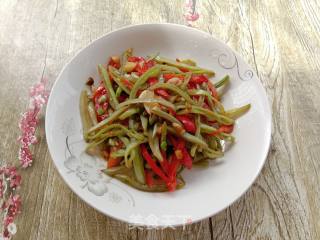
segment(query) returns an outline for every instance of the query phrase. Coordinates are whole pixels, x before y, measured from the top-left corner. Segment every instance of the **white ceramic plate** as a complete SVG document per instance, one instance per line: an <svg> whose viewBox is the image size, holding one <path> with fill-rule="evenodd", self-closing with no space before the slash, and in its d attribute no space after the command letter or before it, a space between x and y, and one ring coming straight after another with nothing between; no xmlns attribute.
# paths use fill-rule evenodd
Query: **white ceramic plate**
<svg viewBox="0 0 320 240"><path fill-rule="evenodd" d="M268 152L271 134L271 115L266 93L252 68L245 63L240 56L224 44L206 33L195 29L179 25L169 24L147 24L126 27L112 32L98 39L82 50L65 66L56 81L50 96L46 114L46 133L48 145L52 158L61 176L68 185L80 198L99 211L116 219L135 224L158 226L174 226L198 221L213 215L227 207L242 195L252 184L262 168ZM212 80L218 80L226 74L231 76L231 88L224 97L223 102L227 109L251 103L252 108L246 115L237 120L234 134L236 138L236 143L222 158L205 169L194 168L190 171L186 170L182 173L187 185L183 189L170 193L149 193L138 191L104 175L99 171L105 167L104 161L86 155L83 151L85 145L82 139L81 130L81 122L79 112L79 99L80 93L89 75L98 80L96 67L100 63L104 63L108 56L119 54L129 47L133 47L135 54L143 56L159 52L164 56L172 58L192 58L202 67L213 69L216 73L216 77Z"/></svg>

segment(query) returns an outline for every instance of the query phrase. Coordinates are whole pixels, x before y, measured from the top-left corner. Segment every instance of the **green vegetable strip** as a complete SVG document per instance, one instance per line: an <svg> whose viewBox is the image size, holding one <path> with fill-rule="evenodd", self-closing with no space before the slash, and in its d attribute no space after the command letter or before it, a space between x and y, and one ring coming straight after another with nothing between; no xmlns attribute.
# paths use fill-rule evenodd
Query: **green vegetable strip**
<svg viewBox="0 0 320 240"><path fill-rule="evenodd" d="M132 108L127 111L121 114L119 117L120 120L123 120L134 115L135 114L140 112L140 109L138 108Z"/></svg>
<svg viewBox="0 0 320 240"><path fill-rule="evenodd" d="M132 151L141 144L145 142L147 141L145 141L135 142L136 141L132 140L133 142L131 142L127 147L126 145L126 149L124 155L125 163L126 167L131 168L132 166L132 161L129 161L128 156L132 153L130 152L134 152Z"/></svg>
<svg viewBox="0 0 320 240"><path fill-rule="evenodd" d="M212 133L217 131L217 129L211 126L204 124L200 124L200 128L202 133ZM234 136L233 136L230 134L225 133L221 132L221 133L216 134L222 137L226 140L231 141L229 142L234 142L235 140Z"/></svg>
<svg viewBox="0 0 320 240"><path fill-rule="evenodd" d="M217 129L213 127L206 124L201 123L200 126L200 128L201 132L206 133L212 133L216 131L217 131Z"/></svg>
<svg viewBox="0 0 320 240"><path fill-rule="evenodd" d="M179 69L173 66L165 65L161 64L157 64L157 66L159 66L161 70L161 71L165 71L173 73L176 73L179 74L183 72Z"/></svg>
<svg viewBox="0 0 320 240"><path fill-rule="evenodd" d="M132 151L134 153L135 157L133 159L133 165L135 176L135 177L137 180L139 182L143 184L145 183L145 178L144 163L141 154L140 149L137 145Z"/></svg>
<svg viewBox="0 0 320 240"><path fill-rule="evenodd" d="M128 94L130 94L130 90L121 82L121 76L117 74L114 67L110 66L109 65L110 73L111 75L114 80L122 90L126 92Z"/></svg>
<svg viewBox="0 0 320 240"><path fill-rule="evenodd" d="M156 120L157 120L157 116L153 114L152 113L149 117L149 121L148 119L149 125L153 125Z"/></svg>
<svg viewBox="0 0 320 240"><path fill-rule="evenodd" d="M184 80L181 86L182 89L186 89L189 82L191 78L192 74L190 73L186 73Z"/></svg>
<svg viewBox="0 0 320 240"><path fill-rule="evenodd" d="M185 92L175 85L170 83L158 83L153 85L148 89L153 90L159 88L168 89L174 92L184 98L187 102L191 104L195 104L195 103L186 92Z"/></svg>
<svg viewBox="0 0 320 240"><path fill-rule="evenodd" d="M211 109L214 109L214 105L212 101L213 98L209 92L201 89L191 89L193 90L188 90L188 94L190 94L192 96L197 96L201 95L202 96L206 96L208 98L208 102ZM200 106L203 104L199 104Z"/></svg>
<svg viewBox="0 0 320 240"><path fill-rule="evenodd" d="M121 103L118 107L121 108L125 106L132 105L132 104L147 103L157 103L162 105L166 107L168 107L174 110L175 110L175 105L168 101L158 98L138 98L136 99L128 100Z"/></svg>
<svg viewBox="0 0 320 240"><path fill-rule="evenodd" d="M151 150L154 156L161 162L163 161L163 158L159 148L159 140L158 136L152 137L152 130L149 130L148 135L148 142Z"/></svg>
<svg viewBox="0 0 320 240"><path fill-rule="evenodd" d="M118 166L110 168L109 168L102 170L104 173L112 177L113 176L117 174L128 174L131 170L132 172L132 170L122 165L123 166Z"/></svg>
<svg viewBox="0 0 320 240"><path fill-rule="evenodd" d="M130 142L128 138L126 137L121 136L119 137L121 141L125 144L125 146L129 145Z"/></svg>
<svg viewBox="0 0 320 240"><path fill-rule="evenodd" d="M110 96L110 105L114 108L112 109L116 109L119 103L116 97L114 90L110 81L109 76L105 68L100 64L98 66L100 72L101 72L104 82L105 87L108 92Z"/></svg>
<svg viewBox="0 0 320 240"><path fill-rule="evenodd" d="M135 138L142 141L144 138L144 136L135 131L131 129L130 130L122 125L120 124L113 124L101 130L96 134L92 136L88 136L89 141L90 140L94 140L98 138L103 138L105 134L108 134L108 131L115 128L119 128L124 131L124 133L131 137Z"/></svg>
<svg viewBox="0 0 320 240"><path fill-rule="evenodd" d="M180 124L178 125L182 126L179 120L178 120L173 116L161 110L157 107L155 107L151 109L151 113L152 113L171 122L173 123Z"/></svg>
<svg viewBox="0 0 320 240"><path fill-rule="evenodd" d="M92 125L92 124L90 116L88 109L89 98L88 97L86 89L81 92L80 99L80 113L82 122L83 130L83 135L85 140L87 140L87 133L91 127Z"/></svg>
<svg viewBox="0 0 320 240"><path fill-rule="evenodd" d="M111 123L111 122L116 120L122 113L128 109L128 107L126 106L121 108L120 108L114 112L107 118L100 122L96 125L89 129L88 134L94 133L96 130L100 129L109 123Z"/></svg>
<svg viewBox="0 0 320 240"><path fill-rule="evenodd" d="M230 125L234 123L234 121L233 119L215 112L209 110L201 107L196 106L192 106L191 109L191 113L194 113L203 115L207 117L207 118L211 118L214 119L219 122L223 124Z"/></svg>
<svg viewBox="0 0 320 240"><path fill-rule="evenodd" d="M123 90L122 89L120 86L118 86L116 92L116 97L118 98L121 94Z"/></svg>
<svg viewBox="0 0 320 240"><path fill-rule="evenodd" d="M192 66L172 60L161 57L160 58L159 56L154 59L159 63L165 63L172 66L179 68L187 69L191 71L202 71L209 76L214 76L215 73L213 71L209 70L194 66Z"/></svg>
<svg viewBox="0 0 320 240"><path fill-rule="evenodd" d="M135 188L142 191L151 192L163 192L168 191L167 187L165 184L159 185L154 185L150 187L148 185L144 184L142 184L133 178L127 175L123 174L117 174L112 176L114 177L122 182ZM177 187L178 188L179 184Z"/></svg>
<svg viewBox="0 0 320 240"><path fill-rule="evenodd" d="M233 119L237 119L238 118L244 114L251 108L251 104L246 104L248 105L245 105L241 107L232 109L225 112L225 115Z"/></svg>
<svg viewBox="0 0 320 240"><path fill-rule="evenodd" d="M125 52L122 53L120 60L120 72L123 73L125 64L126 64L127 60L129 56L132 56L132 48L127 49Z"/></svg>
<svg viewBox="0 0 320 240"><path fill-rule="evenodd" d="M99 131L94 135L89 135L88 138L90 140L98 138L100 135L114 128L120 128L124 127L120 124L112 124L110 125L109 125Z"/></svg>
<svg viewBox="0 0 320 240"><path fill-rule="evenodd" d="M176 131L173 127L169 126L167 127L169 132L182 137L186 140L194 144L198 144L199 146L204 148L208 148L208 146L206 142L205 142L201 139L197 137L186 132L180 135L180 134L176 132Z"/></svg>
<svg viewBox="0 0 320 240"><path fill-rule="evenodd" d="M224 140L232 142L232 143L235 142L235 137L230 134L221 132L220 134Z"/></svg>
<svg viewBox="0 0 320 240"><path fill-rule="evenodd" d="M90 100L90 96L92 96L92 92L91 87L87 86L86 85L85 89L87 93L88 103L88 110L87 108L91 121L92 125L89 127L96 125L98 123L97 120L96 114L93 102Z"/></svg>
<svg viewBox="0 0 320 240"><path fill-rule="evenodd" d="M167 136L167 124L165 121L162 125L161 130L161 149L164 151L168 150L167 149L167 144L166 140Z"/></svg>
<svg viewBox="0 0 320 240"><path fill-rule="evenodd" d="M201 139L200 128L201 124L200 126L201 122L200 116L198 113L195 118L196 130L195 136ZM198 145L197 146L196 144L192 146L190 152L191 156L194 157L197 149Z"/></svg>
<svg viewBox="0 0 320 240"><path fill-rule="evenodd" d="M87 144L86 150L87 152L87 150L99 145L100 144L104 142L106 140L111 137L120 136L118 135L122 135L126 132L122 130L114 130L116 131L111 131L101 136L100 140L95 141L91 142L88 146Z"/></svg>
<svg viewBox="0 0 320 240"><path fill-rule="evenodd" d="M123 149L121 149L115 152L112 152L111 155L112 158L123 157L125 156L125 150Z"/></svg>
<svg viewBox="0 0 320 240"><path fill-rule="evenodd" d="M148 131L147 130L148 124L148 119L141 114L140 117L142 127L144 132Z"/></svg>
<svg viewBox="0 0 320 240"><path fill-rule="evenodd" d="M146 62L148 62L156 58L160 53L158 52L152 55L147 56Z"/></svg>
<svg viewBox="0 0 320 240"><path fill-rule="evenodd" d="M94 108L93 102L91 101L89 101L88 106L88 110L90 117L91 120L94 126L95 125L99 122L97 122L96 114Z"/></svg>
<svg viewBox="0 0 320 240"><path fill-rule="evenodd" d="M224 85L229 83L230 79L229 75L226 75L226 76L216 83L214 85L215 88L218 88Z"/></svg>
<svg viewBox="0 0 320 240"><path fill-rule="evenodd" d="M132 89L131 90L130 94L129 99L131 99L135 98L139 89L148 79L148 78L158 76L160 74L160 70L159 66L154 66L144 73L135 83Z"/></svg>
<svg viewBox="0 0 320 240"><path fill-rule="evenodd" d="M222 157L223 155L223 153L221 152L217 152L210 149L205 149L204 154L205 157L212 158Z"/></svg>

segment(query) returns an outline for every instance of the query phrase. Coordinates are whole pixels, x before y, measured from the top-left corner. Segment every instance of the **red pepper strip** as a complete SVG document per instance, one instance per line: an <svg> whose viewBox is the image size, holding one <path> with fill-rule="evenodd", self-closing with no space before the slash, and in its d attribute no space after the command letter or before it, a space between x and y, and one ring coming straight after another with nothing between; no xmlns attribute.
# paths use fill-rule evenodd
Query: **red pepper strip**
<svg viewBox="0 0 320 240"><path fill-rule="evenodd" d="M168 175L170 166L169 167L169 163L166 157L166 152L162 150L161 149L162 158L163 156L163 161L160 162L160 164L165 173Z"/></svg>
<svg viewBox="0 0 320 240"><path fill-rule="evenodd" d="M121 81L124 85L130 89L132 89L133 85L133 83L132 83L128 80L123 78L122 80L121 78Z"/></svg>
<svg viewBox="0 0 320 240"><path fill-rule="evenodd" d="M166 80L165 81L171 80L169 79L176 77L182 80L184 80L184 76L175 74L167 73L162 75L164 76L162 77Z"/></svg>
<svg viewBox="0 0 320 240"><path fill-rule="evenodd" d="M202 106L203 108L211 110L209 106L205 101Z"/></svg>
<svg viewBox="0 0 320 240"><path fill-rule="evenodd" d="M140 146L142 155L148 164L151 168L154 173L156 174L167 183L168 181L169 183L169 179L159 167L157 166L155 161L148 152L148 151L144 144L143 144L141 145Z"/></svg>
<svg viewBox="0 0 320 240"><path fill-rule="evenodd" d="M171 182L167 183L167 188L168 186L169 191L174 191L176 188L177 183L176 178L178 167L180 166L180 162L174 154L173 153L172 160L170 165L170 169L169 176L170 181Z"/></svg>
<svg viewBox="0 0 320 240"><path fill-rule="evenodd" d="M107 164L107 168L111 168L119 165L121 161L121 158L109 158Z"/></svg>
<svg viewBox="0 0 320 240"><path fill-rule="evenodd" d="M187 86L189 90L190 89L196 89L197 88L197 84L193 83L194 82L189 82Z"/></svg>
<svg viewBox="0 0 320 240"><path fill-rule="evenodd" d="M221 132L228 133L228 134L232 133L234 126L235 125L222 125L219 127L219 131Z"/></svg>
<svg viewBox="0 0 320 240"><path fill-rule="evenodd" d="M150 77L147 81L147 83L151 86L157 83L158 83L158 78L156 77Z"/></svg>
<svg viewBox="0 0 320 240"><path fill-rule="evenodd" d="M146 180L146 184L150 187L152 187L154 185L153 176L152 172L148 170L145 170Z"/></svg>
<svg viewBox="0 0 320 240"><path fill-rule="evenodd" d="M144 90L139 89L137 92L137 97L141 96L140 95L143 91Z"/></svg>
<svg viewBox="0 0 320 240"><path fill-rule="evenodd" d="M232 133L234 126L235 125L221 125L217 130L209 134L211 136L216 136L218 134L223 132L224 133Z"/></svg>
<svg viewBox="0 0 320 240"><path fill-rule="evenodd" d="M181 150L183 155L182 160L181 158L181 163L186 167L189 169L193 168L192 167L192 159L189 153L186 148L185 144L185 140L181 139L183 138L175 139L173 136L169 135L168 136L168 137L170 141L173 145L175 150Z"/></svg>
<svg viewBox="0 0 320 240"><path fill-rule="evenodd" d="M211 92L211 94L215 99L219 100L219 97L216 89L213 84L209 81L208 83L208 87Z"/></svg>
<svg viewBox="0 0 320 240"><path fill-rule="evenodd" d="M120 68L120 62L114 62L112 59L111 57L108 63L108 66L112 66L118 69Z"/></svg>
<svg viewBox="0 0 320 240"><path fill-rule="evenodd" d="M178 68L183 72L189 72L189 69L182 68Z"/></svg>
<svg viewBox="0 0 320 240"><path fill-rule="evenodd" d="M127 99L127 95L125 95L121 94L118 98L118 100L121 104L123 102Z"/></svg>
<svg viewBox="0 0 320 240"><path fill-rule="evenodd" d="M196 127L194 121L187 115L177 115L176 118L183 124L184 128L187 132L194 133L196 132Z"/></svg>
<svg viewBox="0 0 320 240"><path fill-rule="evenodd" d="M143 57L131 56L127 58L127 61L130 62L138 62L144 60L144 58Z"/></svg>
<svg viewBox="0 0 320 240"><path fill-rule="evenodd" d="M139 62L138 63L134 70L142 74L144 73L149 69L148 66L144 60Z"/></svg>
<svg viewBox="0 0 320 240"><path fill-rule="evenodd" d="M145 63L148 68L148 69L154 66L155 65L155 61L153 60L149 60L151 61L146 61Z"/></svg>
<svg viewBox="0 0 320 240"><path fill-rule="evenodd" d="M174 116L176 116L176 112L171 108L168 108L169 113Z"/></svg>
<svg viewBox="0 0 320 240"><path fill-rule="evenodd" d="M170 95L166 90L162 89L155 89L155 93L162 97L163 97L163 98L168 100L170 97Z"/></svg>
<svg viewBox="0 0 320 240"><path fill-rule="evenodd" d="M105 119L108 115L107 108L108 110L108 100L102 103L99 103L99 99L104 95L108 98L107 92L104 86L101 84L95 91L93 94L93 100L96 113L97 119L98 123L99 122ZM104 112L104 114L99 115L98 113L98 109L102 109Z"/></svg>
<svg viewBox="0 0 320 240"><path fill-rule="evenodd" d="M190 82L197 84L200 84L208 82L208 78L206 76L202 75L193 75L190 80Z"/></svg>
<svg viewBox="0 0 320 240"><path fill-rule="evenodd" d="M193 168L192 167L192 159L189 153L185 147L183 148L182 149L183 156L182 163L183 165L189 169Z"/></svg>
<svg viewBox="0 0 320 240"><path fill-rule="evenodd" d="M174 139L176 138L171 135L167 135L169 136L167 137L172 144L175 148L178 146L178 140Z"/></svg>

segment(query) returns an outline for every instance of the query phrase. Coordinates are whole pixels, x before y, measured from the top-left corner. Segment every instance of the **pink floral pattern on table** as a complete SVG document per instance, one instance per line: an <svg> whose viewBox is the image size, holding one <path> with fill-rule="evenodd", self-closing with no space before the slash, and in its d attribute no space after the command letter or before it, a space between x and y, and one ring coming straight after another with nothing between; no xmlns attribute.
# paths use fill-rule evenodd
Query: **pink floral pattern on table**
<svg viewBox="0 0 320 240"><path fill-rule="evenodd" d="M46 104L49 96L49 91L45 87L47 80L43 79L41 81L30 88L30 99L29 106L26 112L22 114L22 117L19 123L19 127L21 131L21 135L18 139L21 145L19 152L19 159L22 167L25 168L31 165L33 158L30 148L30 146L37 143L37 138L35 134L36 132L36 127L39 122L38 115L43 106Z"/></svg>
<svg viewBox="0 0 320 240"><path fill-rule="evenodd" d="M185 12L184 16L187 23L187 25L192 27L194 22L199 19L200 16L198 12L196 12L196 0L186 0L185 7Z"/></svg>
<svg viewBox="0 0 320 240"><path fill-rule="evenodd" d="M18 231L14 221L16 217L20 212L21 204L21 197L17 192L21 184L21 176L18 171L19 168L26 168L30 166L33 160L33 156L30 147L38 142L36 135L36 129L39 122L39 115L43 107L48 102L49 92L46 88L47 81L45 79L41 79L41 81L30 88L30 99L27 111L23 113L19 123L19 129L21 130L21 134L18 139L18 140L21 145L19 151L18 158L21 164L17 167L4 165L0 167L0 215L2 218L2 229L0 233L0 240L9 240Z"/></svg>

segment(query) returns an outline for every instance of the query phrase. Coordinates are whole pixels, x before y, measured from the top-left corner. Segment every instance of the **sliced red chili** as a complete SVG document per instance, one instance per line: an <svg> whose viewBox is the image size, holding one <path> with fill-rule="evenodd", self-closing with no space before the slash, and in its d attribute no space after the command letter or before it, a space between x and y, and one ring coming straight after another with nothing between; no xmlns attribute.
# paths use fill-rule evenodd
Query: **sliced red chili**
<svg viewBox="0 0 320 240"><path fill-rule="evenodd" d="M110 168L115 167L119 165L121 161L121 158L109 158L107 164L107 168Z"/></svg>
<svg viewBox="0 0 320 240"><path fill-rule="evenodd" d="M165 81L171 80L170 79L175 77L180 79L183 80L184 78L184 76L176 74L170 73L167 73L163 74L163 78L165 79Z"/></svg>
<svg viewBox="0 0 320 240"><path fill-rule="evenodd" d="M184 128L187 132L194 133L196 132L196 126L193 119L192 119L187 115L177 115L176 118L183 124Z"/></svg>
<svg viewBox="0 0 320 240"><path fill-rule="evenodd" d="M149 79L148 77L147 83L151 86L157 83L158 83L158 78L156 77L150 77Z"/></svg>
<svg viewBox="0 0 320 240"><path fill-rule="evenodd" d="M127 58L127 61L130 62L139 62L145 59L143 57L131 56Z"/></svg>
<svg viewBox="0 0 320 240"><path fill-rule="evenodd" d="M221 125L217 130L209 134L209 135L213 136L217 136L216 135L223 132L224 133L228 133L228 134L232 133L233 129L234 129L234 125Z"/></svg>
<svg viewBox="0 0 320 240"><path fill-rule="evenodd" d="M120 103L125 101L126 100L128 96L125 94L121 94L118 98L118 100Z"/></svg>
<svg viewBox="0 0 320 240"><path fill-rule="evenodd" d="M120 68L120 62L114 62L112 59L111 57L108 63L108 66L112 66L118 69Z"/></svg>
<svg viewBox="0 0 320 240"><path fill-rule="evenodd" d="M208 82L208 78L204 75L203 74L199 75L192 75L192 78L191 76L190 82L197 84L207 83Z"/></svg>
<svg viewBox="0 0 320 240"><path fill-rule="evenodd" d="M132 89L133 85L134 84L127 79L123 78L122 80L121 78L121 81L124 85L130 89Z"/></svg>
<svg viewBox="0 0 320 240"><path fill-rule="evenodd" d="M93 96L93 100L97 118L98 123L99 122L105 119L108 115L107 108L108 110L108 95L106 90L103 84L102 84L94 91ZM99 102L99 100L102 96L106 96L107 100L103 102Z"/></svg>
<svg viewBox="0 0 320 240"><path fill-rule="evenodd" d="M154 184L153 175L151 171L147 170L145 170L146 182L146 184L150 187L152 187Z"/></svg>
<svg viewBox="0 0 320 240"><path fill-rule="evenodd" d="M141 152L143 157L146 161L154 173L156 174L162 179L166 182L169 182L169 180L168 178L162 170L157 165L154 159L152 158L144 144L142 144L141 146L140 144Z"/></svg>
<svg viewBox="0 0 320 240"><path fill-rule="evenodd" d="M155 93L160 96L166 99L169 99L170 97L170 95L166 90L162 89L155 89Z"/></svg>

